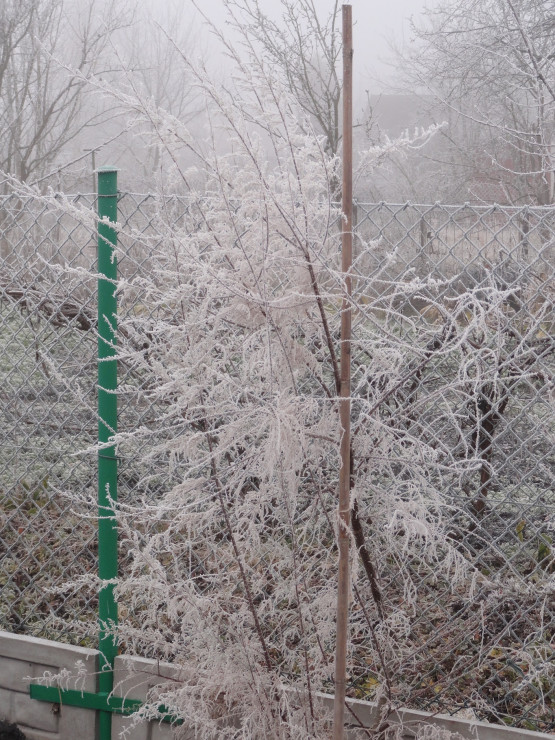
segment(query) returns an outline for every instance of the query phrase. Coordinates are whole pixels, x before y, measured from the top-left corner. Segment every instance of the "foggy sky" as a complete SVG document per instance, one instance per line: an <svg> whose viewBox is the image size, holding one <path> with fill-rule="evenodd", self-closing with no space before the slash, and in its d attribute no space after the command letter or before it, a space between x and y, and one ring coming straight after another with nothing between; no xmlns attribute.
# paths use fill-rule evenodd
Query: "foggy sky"
<svg viewBox="0 0 555 740"><path fill-rule="evenodd" d="M408 18L412 15L417 20L422 9L426 6L430 7L435 4L435 0L352 0L353 7L355 63L354 71L355 77L355 95L360 96L366 89L371 93L380 93L393 73L386 60L390 55L388 40L400 43L410 36ZM201 7L209 18L218 24L222 16L222 8L220 0L202 0ZM260 6L270 15L279 14L280 0L260 0ZM324 17L333 5L332 0L314 0L316 8Z"/></svg>

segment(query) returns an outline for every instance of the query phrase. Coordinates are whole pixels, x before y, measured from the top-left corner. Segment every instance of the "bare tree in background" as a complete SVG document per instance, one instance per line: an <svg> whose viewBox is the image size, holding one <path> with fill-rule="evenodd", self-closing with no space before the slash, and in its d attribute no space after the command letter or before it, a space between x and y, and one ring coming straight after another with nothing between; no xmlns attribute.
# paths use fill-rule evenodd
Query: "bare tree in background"
<svg viewBox="0 0 555 740"><path fill-rule="evenodd" d="M479 199L544 205L551 204L554 198L555 112L555 56L554 52L555 10L553 3L542 0L445 0L437 8L424 11L424 22L418 26L413 23L414 43L402 57L404 79L411 91L418 90L428 102L430 114L437 119L448 119L449 125L444 131L433 154L437 164L458 173L468 192Z"/></svg>
<svg viewBox="0 0 555 740"><path fill-rule="evenodd" d="M261 8L258 0L224 0L225 5L240 33L259 50L264 58L283 72L293 95L303 110L315 126L317 132L324 135L326 152L334 156L338 151L341 134L340 130L339 111L341 95L341 83L338 73L341 51L340 24L340 3L335 0L327 17L323 18L317 11L314 0L281 0L281 20L276 20L267 15Z"/></svg>
<svg viewBox="0 0 555 740"><path fill-rule="evenodd" d="M111 33L125 24L129 18L124 5L111 0L80 0L70 3L59 0L4 0L0 6L0 170L24 181L42 177L83 130L98 123L106 115L91 106L85 111L83 102L84 76L107 74L110 56L108 46ZM78 71L78 75L71 75L61 64Z"/></svg>
<svg viewBox="0 0 555 740"><path fill-rule="evenodd" d="M128 84L138 98L163 110L172 117L187 125L200 116L202 106L199 102L199 96L183 63L180 50L185 48L190 55L199 50L197 25L191 21L190 7L177 0L173 0L152 8L138 7L135 22L128 30L124 43L127 49L123 65ZM152 187L152 176L159 172L164 158L164 150L158 137L150 137L150 145L145 148L136 136L123 138L122 143L133 161L129 169L139 173L138 179L141 189ZM143 124L152 132L155 127L153 122Z"/></svg>

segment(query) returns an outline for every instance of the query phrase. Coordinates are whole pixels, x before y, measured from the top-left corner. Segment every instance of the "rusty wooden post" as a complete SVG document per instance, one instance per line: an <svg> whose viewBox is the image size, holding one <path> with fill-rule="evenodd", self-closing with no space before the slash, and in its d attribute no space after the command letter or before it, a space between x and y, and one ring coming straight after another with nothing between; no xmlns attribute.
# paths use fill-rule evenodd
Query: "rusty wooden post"
<svg viewBox="0 0 555 740"><path fill-rule="evenodd" d="M335 686L333 736L334 740L343 740L346 687L346 673L349 624L350 574L350 415L351 411L350 388L351 362L351 277L352 255L352 217L353 213L352 192L352 65L353 54L352 37L352 5L342 5L343 35L343 165L342 198L343 225L342 234L342 268L344 284L341 319L341 349L340 422L341 426L339 500L338 545L339 550L335 670Z"/></svg>

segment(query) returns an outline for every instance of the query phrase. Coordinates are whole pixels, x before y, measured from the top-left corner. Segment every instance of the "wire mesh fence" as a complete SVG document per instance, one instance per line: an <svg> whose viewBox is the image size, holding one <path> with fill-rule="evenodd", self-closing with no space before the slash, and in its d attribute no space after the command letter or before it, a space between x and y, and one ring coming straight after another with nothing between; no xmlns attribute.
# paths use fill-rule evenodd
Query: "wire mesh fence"
<svg viewBox="0 0 555 740"><path fill-rule="evenodd" d="M534 729L553 730L553 502L553 395L554 343L553 320L554 210L376 204L359 206L357 233L361 240L359 271L362 301L369 292L370 318L384 331L384 325L424 351L415 352L413 377L393 394L390 417L428 442L437 453L436 464L444 469L441 485L454 507L448 535L478 576L474 593L465 595L420 562L414 562L415 603L405 657L397 669L410 686L411 700L423 708L440 710L453 704L472 707L479 717ZM382 570L386 594L402 599L403 585L389 567ZM450 331L461 336L469 332L453 352L444 352Z"/></svg>
<svg viewBox="0 0 555 740"><path fill-rule="evenodd" d="M354 536L366 577L360 577L353 596L350 694L371 699L386 679L393 701L429 710L455 712L469 707L477 718L550 732L554 730L555 677L553 672L554 482L553 423L555 213L554 209L358 203L356 210L353 322L353 393L354 465L372 465L371 483L355 492L358 529ZM94 620L96 595L78 588L60 594L54 588L94 570L96 561L95 519L83 517L67 492L93 500L96 492L96 322L94 197L63 196L63 212L43 199L12 195L0 201L0 359L3 443L0 449L0 627L10 630L77 642ZM139 348L156 320L155 310L143 303L141 276L164 282L168 225L194 234L203 214L186 198L125 194L120 197L119 271L126 285L121 302L126 343ZM143 430L120 443L118 484L122 505L142 499L153 503L184 478L166 443L175 432L177 412L152 401L152 376L120 357L119 432ZM298 530L304 532L300 548L311 557L305 592L322 607L316 583L333 579L333 477L323 456L317 468L300 471ZM196 542L186 562L165 561L174 578L192 579L207 595L224 570L231 601L242 577L233 563L233 543L224 516L215 527L215 547ZM441 572L414 548L402 558L412 519L398 515L397 508L418 509L426 492L442 492L436 503L431 493L425 503L442 521L453 565ZM271 658L281 663L283 676L294 673L293 647L277 628L276 616L264 611L270 583L279 582L276 561L246 559ZM297 378L298 393L324 403L331 377L314 369ZM330 286L321 302L334 341L339 308ZM255 461L236 496L244 506L257 493ZM269 531L283 532L278 514L262 511ZM315 499L322 500L328 529L311 514ZM125 617L141 624L141 607L122 604ZM170 309L177 326L183 320L183 305ZM280 277L277 269L272 290L280 298ZM123 549L121 568L135 568ZM318 362L318 337L310 351Z"/></svg>

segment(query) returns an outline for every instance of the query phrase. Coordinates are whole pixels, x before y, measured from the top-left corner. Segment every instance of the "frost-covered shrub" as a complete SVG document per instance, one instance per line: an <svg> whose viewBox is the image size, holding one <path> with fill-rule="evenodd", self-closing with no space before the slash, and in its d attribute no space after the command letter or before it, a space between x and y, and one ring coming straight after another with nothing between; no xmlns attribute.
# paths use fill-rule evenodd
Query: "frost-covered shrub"
<svg viewBox="0 0 555 740"><path fill-rule="evenodd" d="M203 72L187 65L206 101L206 139L196 140L184 126L135 93L110 92L132 111L139 131L149 130L163 153L165 181L154 202L147 235L127 222L119 225L122 266L131 253L143 255L134 269L124 268L118 289L122 308L118 353L124 369L119 393L150 412L116 437L121 457L128 460L135 451L137 469L144 470L144 498L123 498L117 508L126 563L116 589L123 617L116 634L127 651L169 659L181 668L180 679L155 690L136 718L157 717L159 705L194 726L200 738L325 738L330 720L315 692L331 689L335 638L337 499L341 429L338 415L340 306L346 289L339 265L341 214L329 197L339 168L290 96L285 82L253 54L248 65L236 57L237 74L227 88L216 87ZM503 413L520 373L529 371L531 326L521 341L506 331L507 293L494 284L451 292L446 280L415 278L411 271L394 278L390 269L399 255L389 253L366 275L356 275L353 298L351 491L352 515L351 689L375 695L383 712L379 732L386 732L388 708L411 697L420 668L415 657L422 634L413 630L418 609L438 610L436 584L445 582L458 599L488 578L471 566L462 533L467 526L477 529L488 491L463 499L463 485L491 465L483 431L484 402ZM434 324L398 314L398 305L424 296L434 310ZM355 272L378 245L359 242ZM168 470L175 485L152 482ZM185 193L182 200L167 197L170 191Z"/></svg>
<svg viewBox="0 0 555 740"><path fill-rule="evenodd" d="M157 433L146 425L120 437L120 446L147 439L154 459L164 455L179 483L154 499L120 505L121 537L132 561L118 584L118 599L139 622L123 621L118 634L128 650L159 655L184 666L183 681L153 697L141 714L155 713L159 703L194 724L201 737L325 737L330 723L314 692L332 687L335 620L336 521L340 428L338 415L340 306L345 284L339 269L341 214L330 202L330 183L336 181L337 162L326 155L322 142L303 119L283 82L254 57L250 67L242 66L232 90L219 90L194 69L207 101L209 126L218 145L197 142L161 112L143 108L167 154L172 185L188 192L186 210L160 194L154 219L156 249L150 250L143 234L134 234L149 255L148 268L120 282L121 304L139 306L122 318L121 359L149 382L141 391L159 412ZM398 403L399 391L406 394L433 353L441 356L461 341L449 322L431 337L406 336L393 328L394 313L380 308L379 319L361 279L354 300L352 490L353 512L353 682L368 676L368 662L384 697L392 698L390 669L400 658L398 635L408 633L415 596L414 562L445 570L455 581L464 569L462 556L446 541L441 483L453 461L440 462L437 448L415 434L409 403ZM383 569L394 564L400 578L398 603L385 603L379 586ZM184 171L180 164L184 147L195 152L195 164ZM413 285L390 285L396 293L418 289ZM386 264L372 279L385 281ZM134 392L124 382L121 394Z"/></svg>

